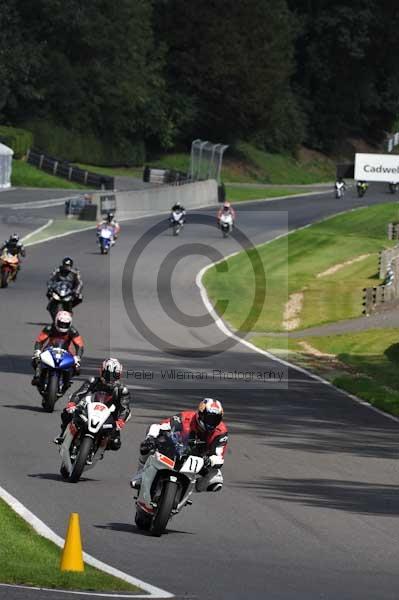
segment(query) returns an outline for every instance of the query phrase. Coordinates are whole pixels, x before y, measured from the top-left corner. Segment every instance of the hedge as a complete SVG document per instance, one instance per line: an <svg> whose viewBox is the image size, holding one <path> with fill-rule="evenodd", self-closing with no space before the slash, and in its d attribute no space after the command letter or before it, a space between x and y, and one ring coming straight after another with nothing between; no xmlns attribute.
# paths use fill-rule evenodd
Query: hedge
<svg viewBox="0 0 399 600"><path fill-rule="evenodd" d="M100 166L125 166L142 165L145 161L145 146L141 140L132 142L126 139L119 140L116 144L114 140L102 140L91 133L85 133L68 130L61 126L45 120L26 122L27 127L34 133L35 147L48 155L72 162L78 162Z"/></svg>
<svg viewBox="0 0 399 600"><path fill-rule="evenodd" d="M0 126L0 142L11 148L14 152L14 158L22 158L33 145L33 135L30 131L23 129L16 128L7 126Z"/></svg>

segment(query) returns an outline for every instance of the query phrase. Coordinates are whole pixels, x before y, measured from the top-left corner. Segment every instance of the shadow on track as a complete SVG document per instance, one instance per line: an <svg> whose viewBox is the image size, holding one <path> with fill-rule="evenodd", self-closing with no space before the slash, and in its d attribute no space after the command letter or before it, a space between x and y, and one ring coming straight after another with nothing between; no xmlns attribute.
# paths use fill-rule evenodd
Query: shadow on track
<svg viewBox="0 0 399 600"><path fill-rule="evenodd" d="M148 537L152 537L148 532L138 529L134 524L124 523L115 523L111 522L106 525L94 525L95 528L115 531L120 532L131 533ZM178 530L171 529L167 528L166 532L162 535L175 534L194 535L193 532ZM153 538L156 539L160 538Z"/></svg>
<svg viewBox="0 0 399 600"><path fill-rule="evenodd" d="M375 515L384 515L388 516L399 515L399 486L352 481L325 479L298 479L266 478L262 481L254 482L237 482L237 485L256 491L262 498L282 501L299 503L306 506L339 510L362 514Z"/></svg>

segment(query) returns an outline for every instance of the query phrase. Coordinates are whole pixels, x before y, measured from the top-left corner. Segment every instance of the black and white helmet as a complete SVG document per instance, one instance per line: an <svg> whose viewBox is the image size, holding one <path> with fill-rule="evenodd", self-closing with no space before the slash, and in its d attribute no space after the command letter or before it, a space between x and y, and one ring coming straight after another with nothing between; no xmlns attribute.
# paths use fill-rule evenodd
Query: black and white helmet
<svg viewBox="0 0 399 600"><path fill-rule="evenodd" d="M110 383L110 382L119 380L122 374L123 369L121 363L115 358L110 358L103 361L101 369L101 376L106 382Z"/></svg>

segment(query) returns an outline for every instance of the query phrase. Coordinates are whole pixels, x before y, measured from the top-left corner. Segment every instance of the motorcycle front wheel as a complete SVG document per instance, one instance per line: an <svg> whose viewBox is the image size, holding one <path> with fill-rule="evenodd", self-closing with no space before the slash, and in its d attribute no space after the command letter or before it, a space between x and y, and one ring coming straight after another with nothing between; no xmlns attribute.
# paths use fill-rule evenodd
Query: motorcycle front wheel
<svg viewBox="0 0 399 600"><path fill-rule="evenodd" d="M93 442L93 438L85 436L81 442L78 454L75 461L72 472L69 478L70 483L75 483L79 481L86 463L87 458L92 450Z"/></svg>
<svg viewBox="0 0 399 600"><path fill-rule="evenodd" d="M8 274L7 270L2 270L1 273L1 287L4 288L8 287Z"/></svg>
<svg viewBox="0 0 399 600"><path fill-rule="evenodd" d="M47 386L46 395L43 404L43 408L49 413L53 412L56 400L57 400L58 388L58 378L55 373L49 376L49 380Z"/></svg>
<svg viewBox="0 0 399 600"><path fill-rule="evenodd" d="M177 484L168 480L164 482L164 483L158 506L150 527L150 533L156 537L160 537L165 530L168 522L171 516L171 512L173 508L175 501L177 490Z"/></svg>

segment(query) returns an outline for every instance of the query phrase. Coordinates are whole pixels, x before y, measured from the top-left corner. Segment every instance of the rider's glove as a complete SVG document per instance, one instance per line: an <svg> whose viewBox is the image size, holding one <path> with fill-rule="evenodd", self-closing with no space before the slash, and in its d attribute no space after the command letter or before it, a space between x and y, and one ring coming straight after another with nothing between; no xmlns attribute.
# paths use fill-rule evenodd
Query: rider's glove
<svg viewBox="0 0 399 600"><path fill-rule="evenodd" d="M35 350L32 356L32 364L34 367L38 363L40 358L41 352L40 350Z"/></svg>
<svg viewBox="0 0 399 600"><path fill-rule="evenodd" d="M210 457L206 456L204 459L204 464L200 472L201 475L206 474L206 473L211 467L211 461Z"/></svg>
<svg viewBox="0 0 399 600"><path fill-rule="evenodd" d="M144 455L145 455L156 449L156 442L154 437L153 436L149 436L141 443L140 448L140 453Z"/></svg>
<svg viewBox="0 0 399 600"><path fill-rule="evenodd" d="M75 367L78 369L80 368L80 364L81 360L79 356L76 355L72 358L74 358Z"/></svg>
<svg viewBox="0 0 399 600"><path fill-rule="evenodd" d="M75 402L71 401L66 405L65 409L68 414L73 414L77 408Z"/></svg>
<svg viewBox="0 0 399 600"><path fill-rule="evenodd" d="M125 424L125 420L119 418L119 419L116 420L115 423L117 430L119 431L124 428Z"/></svg>

